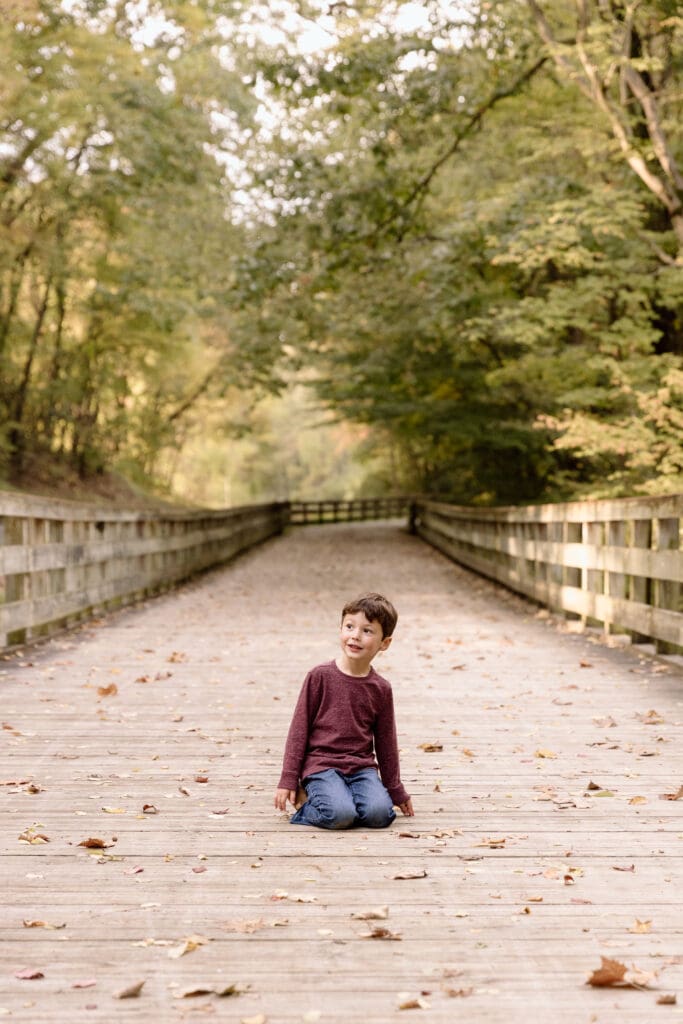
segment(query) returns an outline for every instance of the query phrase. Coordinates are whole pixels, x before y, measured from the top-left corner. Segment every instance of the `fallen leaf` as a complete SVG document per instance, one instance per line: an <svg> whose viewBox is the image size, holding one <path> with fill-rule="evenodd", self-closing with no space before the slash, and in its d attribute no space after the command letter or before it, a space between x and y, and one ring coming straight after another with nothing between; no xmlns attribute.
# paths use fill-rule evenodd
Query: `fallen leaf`
<svg viewBox="0 0 683 1024"><path fill-rule="evenodd" d="M352 918L360 920L386 920L389 915L389 910L388 906L383 906L375 908L350 914Z"/></svg>
<svg viewBox="0 0 683 1024"><path fill-rule="evenodd" d="M675 801L683 799L683 785L681 785L679 789L674 793L666 793L660 795L660 799Z"/></svg>
<svg viewBox="0 0 683 1024"><path fill-rule="evenodd" d="M118 687L114 682L106 686L98 687L97 691L99 696L113 696L118 694Z"/></svg>
<svg viewBox="0 0 683 1024"><path fill-rule="evenodd" d="M473 995L475 991L474 987L469 987L457 989L445 987L442 990L447 997L452 998L464 998Z"/></svg>
<svg viewBox="0 0 683 1024"><path fill-rule="evenodd" d="M14 976L21 980L38 980L44 978L44 974L41 970L33 968L25 968L15 972Z"/></svg>
<svg viewBox="0 0 683 1024"><path fill-rule="evenodd" d="M481 843L477 844L480 847L487 847L491 849L500 849L504 847L506 841L506 837L503 837L499 839L484 839Z"/></svg>
<svg viewBox="0 0 683 1024"><path fill-rule="evenodd" d="M398 932L393 932L385 926L379 925L372 925L369 932L361 934L360 938L367 939L373 939L395 941L402 941L402 936Z"/></svg>
<svg viewBox="0 0 683 1024"><path fill-rule="evenodd" d="M558 756L556 753L550 750L546 749L537 749L534 755L536 758L545 759L554 759Z"/></svg>
<svg viewBox="0 0 683 1024"><path fill-rule="evenodd" d="M70 987L73 989L83 989L92 987L97 984L97 979L88 979L72 983Z"/></svg>
<svg viewBox="0 0 683 1024"><path fill-rule="evenodd" d="M635 796L630 798L628 802L631 805L641 805L647 803L647 798L643 796Z"/></svg>
<svg viewBox="0 0 683 1024"><path fill-rule="evenodd" d="M408 880L419 879L427 877L427 873L426 868L418 871L410 871L393 875L393 880Z"/></svg>
<svg viewBox="0 0 683 1024"><path fill-rule="evenodd" d="M593 720L596 726L604 728L613 728L617 726L617 723L612 716L606 716L604 717L594 717Z"/></svg>
<svg viewBox="0 0 683 1024"><path fill-rule="evenodd" d="M184 955L195 950L209 941L207 938L199 935L191 935L179 945L169 950L168 955L169 958L178 959Z"/></svg>
<svg viewBox="0 0 683 1024"><path fill-rule="evenodd" d="M206 775L196 775L194 781L198 783L208 783L210 778Z"/></svg>
<svg viewBox="0 0 683 1024"><path fill-rule="evenodd" d="M139 997L145 984L144 980L132 984L122 989L113 996L117 999L135 998Z"/></svg>
<svg viewBox="0 0 683 1024"><path fill-rule="evenodd" d="M650 725L659 724L664 724L665 720L655 709L651 709L646 712L647 713L641 714L636 713L635 717L644 724Z"/></svg>
<svg viewBox="0 0 683 1024"><path fill-rule="evenodd" d="M179 792L183 795L188 797L192 794L188 791L186 787L182 785L178 787Z"/></svg>
<svg viewBox="0 0 683 1024"><path fill-rule="evenodd" d="M26 928L42 928L48 930L60 930L66 927L66 923L53 924L45 921L40 920L24 919L22 924Z"/></svg>
<svg viewBox="0 0 683 1024"><path fill-rule="evenodd" d="M208 870L206 866L205 865L202 865L198 866L192 867L192 872L198 874L206 872Z"/></svg>
<svg viewBox="0 0 683 1024"><path fill-rule="evenodd" d="M124 870L124 875L134 875L139 874L144 872L144 868L141 866L136 866Z"/></svg>
<svg viewBox="0 0 683 1024"><path fill-rule="evenodd" d="M181 663L186 661L186 657L185 653L173 651L170 656L166 660L170 663Z"/></svg>
<svg viewBox="0 0 683 1024"><path fill-rule="evenodd" d="M644 920L642 921L636 918L633 926L629 930L630 933L637 934L648 934L651 932L652 922L651 920Z"/></svg>
<svg viewBox="0 0 683 1024"><path fill-rule="evenodd" d="M657 1000L657 1005L677 1005L677 999L676 994L662 994Z"/></svg>
<svg viewBox="0 0 683 1024"><path fill-rule="evenodd" d="M125 814L126 810L122 808L106 807L102 807L102 812L109 814Z"/></svg>
<svg viewBox="0 0 683 1024"><path fill-rule="evenodd" d="M612 869L617 871L624 872L628 872L635 873L635 864L631 863L633 864L627 866L617 865L612 865Z"/></svg>
<svg viewBox="0 0 683 1024"><path fill-rule="evenodd" d="M421 838L421 834L416 832L408 831L402 831L397 834L399 838L404 838L417 839Z"/></svg>
<svg viewBox="0 0 683 1024"><path fill-rule="evenodd" d="M419 749L421 749L426 752L439 752L443 750L443 744L436 742L427 742L419 745Z"/></svg>
<svg viewBox="0 0 683 1024"><path fill-rule="evenodd" d="M597 987L605 987L614 986L638 988L647 988L657 976L657 972L646 972L634 967L628 969L623 963L609 958L601 957L601 967L596 969L588 979L587 984Z"/></svg>
<svg viewBox="0 0 683 1024"><path fill-rule="evenodd" d="M51 842L48 836L42 833L38 833L35 825L28 828L18 836L18 840L21 842L33 845L39 845Z"/></svg>
<svg viewBox="0 0 683 1024"><path fill-rule="evenodd" d="M142 813L149 815L154 815L159 813L157 807L152 804L144 803L142 809Z"/></svg>
<svg viewBox="0 0 683 1024"><path fill-rule="evenodd" d="M578 665L582 668L588 668L593 667L593 664L588 661L584 660L580 660Z"/></svg>
<svg viewBox="0 0 683 1024"><path fill-rule="evenodd" d="M224 998L242 994L247 991L249 986L242 985L239 983L230 983L232 984L218 986L196 985L186 987L174 993L174 998L178 999L183 998L189 998L206 995L214 995Z"/></svg>
<svg viewBox="0 0 683 1024"><path fill-rule="evenodd" d="M398 1010L419 1009L429 1009L431 1004L421 996L416 996L406 992L399 992L397 997L398 999Z"/></svg>
<svg viewBox="0 0 683 1024"><path fill-rule="evenodd" d="M115 844L112 842L108 843L104 840L98 837L90 837L76 844L80 847L91 849L107 849Z"/></svg>

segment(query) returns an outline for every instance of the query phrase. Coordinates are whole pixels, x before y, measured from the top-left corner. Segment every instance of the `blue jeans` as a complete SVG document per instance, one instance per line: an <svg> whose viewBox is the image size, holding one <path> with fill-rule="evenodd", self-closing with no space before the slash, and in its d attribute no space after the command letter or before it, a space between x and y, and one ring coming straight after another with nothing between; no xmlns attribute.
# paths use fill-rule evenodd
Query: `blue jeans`
<svg viewBox="0 0 683 1024"><path fill-rule="evenodd" d="M291 823L330 829L344 829L356 826L383 828L389 826L396 817L390 796L380 780L376 769L366 768L349 775L344 775L333 768L307 776L303 781L308 798L291 819Z"/></svg>

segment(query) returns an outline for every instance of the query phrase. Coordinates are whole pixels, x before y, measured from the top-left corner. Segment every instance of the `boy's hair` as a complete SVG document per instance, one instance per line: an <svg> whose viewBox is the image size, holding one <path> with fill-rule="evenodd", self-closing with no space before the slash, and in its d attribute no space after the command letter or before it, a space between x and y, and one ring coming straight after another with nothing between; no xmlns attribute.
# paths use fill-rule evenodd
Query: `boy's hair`
<svg viewBox="0 0 683 1024"><path fill-rule="evenodd" d="M377 621L381 627L383 635L383 639L392 636L398 617L398 613L390 601L385 597L378 593L370 592L346 603L342 611L342 622L346 615L360 612L364 613L369 622Z"/></svg>

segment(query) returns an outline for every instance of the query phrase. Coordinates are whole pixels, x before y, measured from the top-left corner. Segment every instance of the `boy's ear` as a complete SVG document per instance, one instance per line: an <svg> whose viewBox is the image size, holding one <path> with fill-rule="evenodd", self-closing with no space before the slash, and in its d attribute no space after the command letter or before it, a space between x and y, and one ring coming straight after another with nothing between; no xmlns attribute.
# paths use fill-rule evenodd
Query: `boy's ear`
<svg viewBox="0 0 683 1024"><path fill-rule="evenodd" d="M379 649L381 651L387 650L390 645L393 638L394 637L390 636L384 638Z"/></svg>

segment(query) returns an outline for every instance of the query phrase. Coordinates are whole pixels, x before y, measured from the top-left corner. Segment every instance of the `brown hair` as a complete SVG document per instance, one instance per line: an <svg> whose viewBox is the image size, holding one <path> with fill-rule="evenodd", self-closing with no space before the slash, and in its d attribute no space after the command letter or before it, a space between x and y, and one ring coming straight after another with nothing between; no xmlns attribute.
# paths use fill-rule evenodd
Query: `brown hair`
<svg viewBox="0 0 683 1024"><path fill-rule="evenodd" d="M364 613L369 622L377 621L382 628L383 638L392 636L399 615L390 601L385 597L378 593L370 592L346 603L342 611L342 622L346 615L360 612Z"/></svg>

